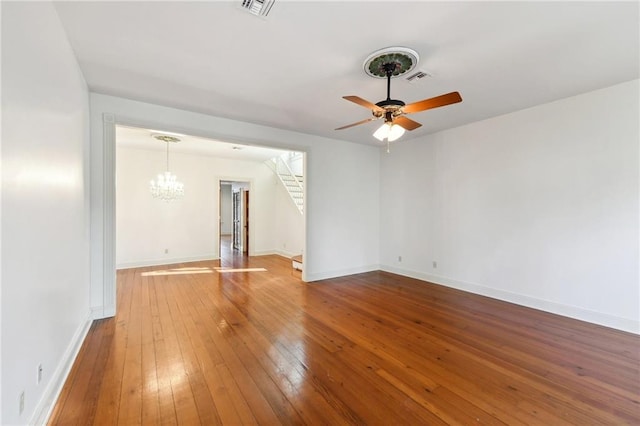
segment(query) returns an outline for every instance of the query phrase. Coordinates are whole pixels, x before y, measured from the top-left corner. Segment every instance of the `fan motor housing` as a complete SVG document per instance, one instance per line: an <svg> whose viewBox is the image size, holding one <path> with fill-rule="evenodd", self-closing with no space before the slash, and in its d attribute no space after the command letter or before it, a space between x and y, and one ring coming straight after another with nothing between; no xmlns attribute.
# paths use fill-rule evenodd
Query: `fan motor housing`
<svg viewBox="0 0 640 426"><path fill-rule="evenodd" d="M405 106L405 105L404 101L391 99L387 99L376 103L376 105L382 108L389 109L396 109ZM387 108L389 107L394 107L392 108Z"/></svg>

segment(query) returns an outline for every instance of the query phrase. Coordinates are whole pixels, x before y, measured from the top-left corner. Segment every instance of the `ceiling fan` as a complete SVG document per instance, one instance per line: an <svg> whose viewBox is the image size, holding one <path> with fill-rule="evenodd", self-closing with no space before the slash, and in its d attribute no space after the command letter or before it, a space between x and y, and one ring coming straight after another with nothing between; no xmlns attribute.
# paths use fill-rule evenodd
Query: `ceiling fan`
<svg viewBox="0 0 640 426"><path fill-rule="evenodd" d="M461 102L462 98L458 92L454 92L408 104L400 100L391 99L390 92L391 78L407 71L415 65L415 61L405 53L395 52L391 54L385 53L365 62L365 69L369 75L387 78L387 98L375 104L355 95L343 96L343 98L371 110L373 117L340 127L334 130L341 130L369 122L384 119L384 125L380 127L373 136L381 140L385 138L389 141L397 140L406 130L413 130L419 128L421 124L405 116L406 115Z"/></svg>

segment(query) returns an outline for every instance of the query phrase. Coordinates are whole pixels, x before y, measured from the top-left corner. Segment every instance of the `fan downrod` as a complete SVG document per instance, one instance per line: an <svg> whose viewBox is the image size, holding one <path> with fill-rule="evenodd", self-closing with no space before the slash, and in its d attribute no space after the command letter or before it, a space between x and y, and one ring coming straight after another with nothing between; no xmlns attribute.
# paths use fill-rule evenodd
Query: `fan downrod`
<svg viewBox="0 0 640 426"><path fill-rule="evenodd" d="M400 64L393 62L388 62L383 65L387 79L387 99L376 103L376 105L382 108L389 110L396 110L406 105L404 102L400 100L390 99L390 92L391 78L394 72Z"/></svg>

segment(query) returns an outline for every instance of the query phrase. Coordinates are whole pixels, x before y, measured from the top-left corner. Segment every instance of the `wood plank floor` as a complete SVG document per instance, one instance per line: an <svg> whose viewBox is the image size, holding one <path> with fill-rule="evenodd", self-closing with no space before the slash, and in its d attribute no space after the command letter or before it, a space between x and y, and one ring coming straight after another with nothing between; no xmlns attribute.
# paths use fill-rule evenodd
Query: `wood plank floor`
<svg viewBox="0 0 640 426"><path fill-rule="evenodd" d="M122 270L118 272L118 316L94 322L48 423L52 425L165 424L181 425L302 424L439 425L503 424L514 425L601 425L640 424L640 337L387 273L373 272L308 284L302 283L292 271L290 261L277 256L246 258L228 255L223 262L204 262Z"/></svg>

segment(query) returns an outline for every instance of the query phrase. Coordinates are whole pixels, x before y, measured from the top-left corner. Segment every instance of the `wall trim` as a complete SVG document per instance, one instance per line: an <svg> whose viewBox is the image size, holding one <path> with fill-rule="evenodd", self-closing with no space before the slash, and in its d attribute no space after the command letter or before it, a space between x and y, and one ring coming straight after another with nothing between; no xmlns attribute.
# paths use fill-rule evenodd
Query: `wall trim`
<svg viewBox="0 0 640 426"><path fill-rule="evenodd" d="M128 262L121 262L116 265L116 270L143 267L169 265L183 263L202 261L219 260L220 258L214 253L201 255L175 258L152 259Z"/></svg>
<svg viewBox="0 0 640 426"><path fill-rule="evenodd" d="M307 274L304 280L306 282L311 282L334 278L344 277L345 276L380 270L380 265L376 264L374 265L364 265L359 267L351 268L340 270L331 271L316 273L307 273ZM305 266L306 268L306 261Z"/></svg>
<svg viewBox="0 0 640 426"><path fill-rule="evenodd" d="M272 255L277 254L277 252L273 250L256 250L252 254L248 255L251 257L256 256L261 256Z"/></svg>
<svg viewBox="0 0 640 426"><path fill-rule="evenodd" d="M103 113L103 178L102 182L103 188L103 234L103 305L105 311L111 311L115 312L116 306L116 277L115 258L116 254L115 239L115 172L116 150L115 144L116 136L116 124L114 115L109 113Z"/></svg>
<svg viewBox="0 0 640 426"><path fill-rule="evenodd" d="M301 252L292 252L285 250L276 250L274 254L290 259L295 256L302 254Z"/></svg>
<svg viewBox="0 0 640 426"><path fill-rule="evenodd" d="M112 307L106 308L102 306L93 306L95 307L91 307L91 317L93 320L109 318L110 317L114 317L115 315L115 307Z"/></svg>
<svg viewBox="0 0 640 426"><path fill-rule="evenodd" d="M81 323L74 334L69 345L66 350L46 387L40 400L33 411L33 415L28 424L32 425L46 425L50 417L64 385L72 368L76 358L88 333L93 321L92 311L88 311L85 318Z"/></svg>
<svg viewBox="0 0 640 426"><path fill-rule="evenodd" d="M398 268L390 265L381 265L380 270L460 290L543 311L615 329L640 335L640 321L589 310L582 308L546 300L493 288L474 283L451 279L446 277L410 270Z"/></svg>

